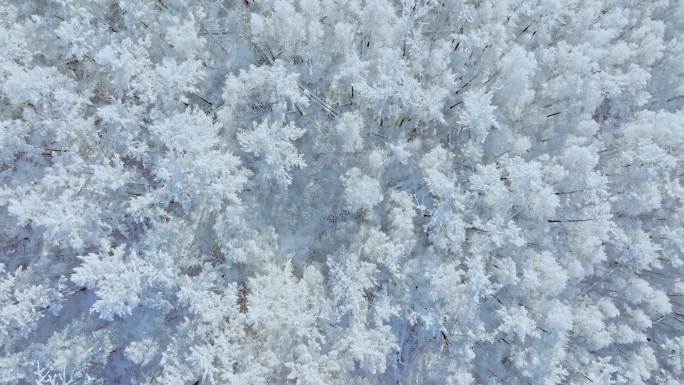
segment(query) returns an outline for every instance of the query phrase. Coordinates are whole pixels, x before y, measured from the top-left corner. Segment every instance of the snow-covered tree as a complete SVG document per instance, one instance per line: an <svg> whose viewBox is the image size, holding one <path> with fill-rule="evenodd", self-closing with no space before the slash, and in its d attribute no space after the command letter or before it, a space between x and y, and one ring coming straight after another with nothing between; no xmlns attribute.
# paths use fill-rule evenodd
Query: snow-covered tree
<svg viewBox="0 0 684 385"><path fill-rule="evenodd" d="M113 0L79 1L9 0L0 6L0 384L34 385L118 384L161 385L248 384L681 385L684 363L684 3L676 0L196 0Z"/></svg>

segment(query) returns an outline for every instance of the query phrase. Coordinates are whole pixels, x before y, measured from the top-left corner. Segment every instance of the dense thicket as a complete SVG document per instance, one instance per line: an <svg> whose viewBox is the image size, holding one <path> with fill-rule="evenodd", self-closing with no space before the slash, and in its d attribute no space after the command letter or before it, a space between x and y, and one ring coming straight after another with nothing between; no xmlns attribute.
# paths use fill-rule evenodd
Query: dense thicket
<svg viewBox="0 0 684 385"><path fill-rule="evenodd" d="M0 383L45 385L86 384L196 385L201 384L368 384L537 385L682 384L684 373L684 169L684 2L671 0L121 0L13 0L0 2Z"/></svg>

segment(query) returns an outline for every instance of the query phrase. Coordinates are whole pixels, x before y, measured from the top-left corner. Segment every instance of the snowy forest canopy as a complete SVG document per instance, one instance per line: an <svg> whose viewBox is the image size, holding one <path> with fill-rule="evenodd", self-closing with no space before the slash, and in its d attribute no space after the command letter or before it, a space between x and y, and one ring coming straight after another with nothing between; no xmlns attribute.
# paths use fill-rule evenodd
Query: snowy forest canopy
<svg viewBox="0 0 684 385"><path fill-rule="evenodd" d="M558 385L682 385L684 370L684 1L672 0L11 0L0 2L0 384L37 385L337 385Z"/></svg>

